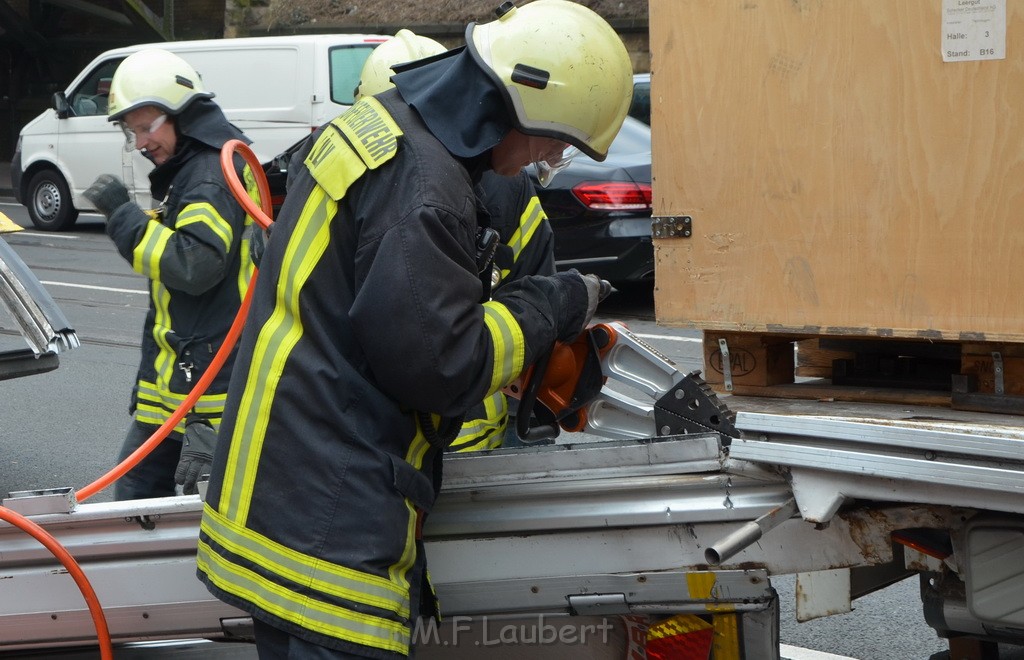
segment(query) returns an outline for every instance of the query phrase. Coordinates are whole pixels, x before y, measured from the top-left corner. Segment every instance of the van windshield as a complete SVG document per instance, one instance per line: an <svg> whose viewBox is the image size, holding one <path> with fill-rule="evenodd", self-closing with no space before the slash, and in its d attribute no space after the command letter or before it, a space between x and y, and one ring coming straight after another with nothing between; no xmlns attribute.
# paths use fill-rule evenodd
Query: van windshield
<svg viewBox="0 0 1024 660"><path fill-rule="evenodd" d="M335 103L345 105L352 105L355 101L355 91L359 83L361 71L364 63L377 43L367 43L350 46L340 46L331 48L329 52L331 88L331 100Z"/></svg>
<svg viewBox="0 0 1024 660"><path fill-rule="evenodd" d="M107 104L111 81L115 70L124 57L120 57L102 62L75 90L70 93L68 100L75 116L98 116L107 114Z"/></svg>

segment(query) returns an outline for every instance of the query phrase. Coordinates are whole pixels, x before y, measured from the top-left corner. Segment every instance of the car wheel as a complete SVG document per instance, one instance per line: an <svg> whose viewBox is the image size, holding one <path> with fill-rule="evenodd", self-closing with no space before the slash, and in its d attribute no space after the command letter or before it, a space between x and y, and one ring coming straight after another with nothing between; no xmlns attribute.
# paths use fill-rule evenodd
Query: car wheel
<svg viewBox="0 0 1024 660"><path fill-rule="evenodd" d="M69 187L61 175L53 170L46 169L36 173L29 181L25 202L31 219L36 228L47 231L60 231L68 229L73 226L78 216L78 212L73 206Z"/></svg>

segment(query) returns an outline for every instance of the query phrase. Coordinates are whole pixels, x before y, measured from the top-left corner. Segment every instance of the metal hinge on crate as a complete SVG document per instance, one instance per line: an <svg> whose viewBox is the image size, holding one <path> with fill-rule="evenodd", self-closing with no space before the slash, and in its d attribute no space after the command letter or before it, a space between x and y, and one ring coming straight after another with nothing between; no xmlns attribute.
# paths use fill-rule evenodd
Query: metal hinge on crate
<svg viewBox="0 0 1024 660"><path fill-rule="evenodd" d="M653 238L688 238L692 236L692 216L663 216L663 217L652 217L652 234Z"/></svg>
<svg viewBox="0 0 1024 660"><path fill-rule="evenodd" d="M979 375L971 373L952 375L952 384L951 407L956 409L1024 415L1024 395L1010 392L1019 392L1019 383L1010 383L1007 379L1007 365L1002 351L992 351L990 355L992 362L991 385L987 388L982 387Z"/></svg>
<svg viewBox="0 0 1024 660"><path fill-rule="evenodd" d="M733 383L731 371L731 358L727 340L723 337L718 339L721 357L723 380L724 378L724 386L727 392L733 392Z"/></svg>

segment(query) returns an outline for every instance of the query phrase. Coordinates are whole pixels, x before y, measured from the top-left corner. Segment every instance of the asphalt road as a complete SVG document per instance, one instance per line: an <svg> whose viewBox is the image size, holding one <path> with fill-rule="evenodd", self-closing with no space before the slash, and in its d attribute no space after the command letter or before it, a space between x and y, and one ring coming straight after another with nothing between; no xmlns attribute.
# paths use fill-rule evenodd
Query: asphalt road
<svg viewBox="0 0 1024 660"><path fill-rule="evenodd" d="M0 404L0 493L63 486L83 487L111 467L129 420L127 406L138 358L139 334L147 303L145 283L115 252L98 218L84 215L72 233L50 234L31 230L5 236L58 302L83 341L83 348L62 355L60 368L51 373L3 382ZM925 660L948 647L923 623L916 580L908 580L859 600L852 613L804 624L795 623L793 580L773 577L782 605L782 640L785 644L865 660ZM661 328L654 323L651 291L635 289L615 294L602 304L598 320L621 319L685 370L702 368L701 347L697 331ZM0 349L24 345L5 309L0 309ZM31 227L22 206L0 200L0 210L22 226ZM792 658L825 658L793 647ZM1002 658L1024 658L1016 649L1005 649ZM256 657L235 647L229 657ZM109 501L109 491L99 493L92 501Z"/></svg>

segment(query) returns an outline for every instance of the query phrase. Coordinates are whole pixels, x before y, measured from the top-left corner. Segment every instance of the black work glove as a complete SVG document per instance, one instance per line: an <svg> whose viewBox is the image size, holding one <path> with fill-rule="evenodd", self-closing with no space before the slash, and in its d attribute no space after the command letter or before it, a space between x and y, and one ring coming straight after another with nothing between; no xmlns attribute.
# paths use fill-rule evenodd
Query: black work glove
<svg viewBox="0 0 1024 660"><path fill-rule="evenodd" d="M89 188L84 191L83 195L92 202L103 215L109 217L114 211L122 205L129 202L130 198L127 189L120 179L110 174L104 174L99 176Z"/></svg>
<svg viewBox="0 0 1024 660"><path fill-rule="evenodd" d="M563 308L560 313L557 330L557 339L564 342L573 341L590 323L599 303L611 289L609 284L594 275L583 275L574 269L556 274L553 278L561 284L562 291Z"/></svg>
<svg viewBox="0 0 1024 660"><path fill-rule="evenodd" d="M193 417L186 424L180 457L174 476L175 483L182 487L183 494L194 494L198 492L197 483L201 476L209 475L212 463L213 454L217 441L217 432L207 419L197 417Z"/></svg>
<svg viewBox="0 0 1024 660"><path fill-rule="evenodd" d="M267 245L269 241L272 225L265 230L260 227L257 223L253 223L250 227L249 245L250 247L250 257L255 267L259 268Z"/></svg>

